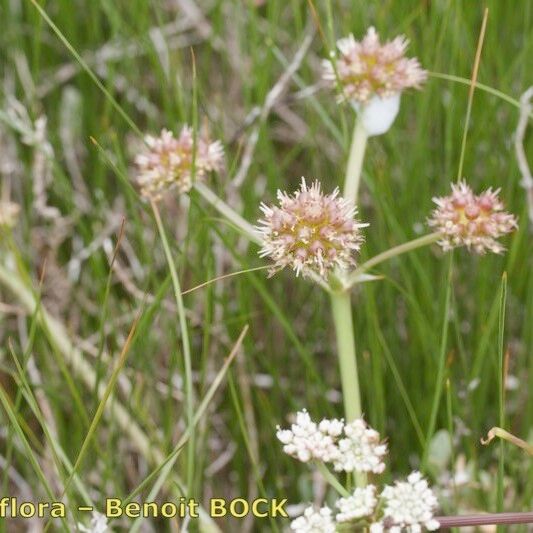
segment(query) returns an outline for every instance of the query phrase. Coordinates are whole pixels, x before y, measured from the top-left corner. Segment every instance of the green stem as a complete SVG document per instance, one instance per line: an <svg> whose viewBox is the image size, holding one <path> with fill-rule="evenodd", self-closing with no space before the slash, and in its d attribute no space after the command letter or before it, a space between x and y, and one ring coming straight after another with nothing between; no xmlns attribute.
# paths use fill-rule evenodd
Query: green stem
<svg viewBox="0 0 533 533"><path fill-rule="evenodd" d="M251 241L259 245L262 245L262 241L259 234L251 224L242 217L233 209L214 193L203 183L196 181L194 184L193 188L224 217L235 226Z"/></svg>
<svg viewBox="0 0 533 533"><path fill-rule="evenodd" d="M348 161L343 194L344 198L356 204L360 182L362 168L368 136L360 120L356 118L356 123L354 128Z"/></svg>
<svg viewBox="0 0 533 533"><path fill-rule="evenodd" d="M453 261L453 252L450 254L447 281L444 305L443 320L437 372L436 380L430 416L426 437L426 445L422 459L422 471L427 471L427 467L431 440L435 432L435 430L446 370L446 353L448 336L451 293Z"/></svg>
<svg viewBox="0 0 533 533"><path fill-rule="evenodd" d="M187 478L187 489L192 491L192 485L194 477L195 443L194 410L194 399L192 377L192 367L190 346L185 311L180 283L170 248L157 206L153 201L152 208L170 272L172 281L177 308L182 340L185 376L185 390L187 421L190 433L188 445Z"/></svg>
<svg viewBox="0 0 533 533"><path fill-rule="evenodd" d="M387 260L407 252L433 243L439 240L441 236L439 233L431 233L389 249L375 256L364 263L354 270L348 277L348 288L356 284L361 274L373 267Z"/></svg>
<svg viewBox="0 0 533 533"><path fill-rule="evenodd" d="M349 491L345 488L328 468L325 464L321 462L317 462L317 468L324 478L341 496L345 497L349 497L350 495Z"/></svg>
<svg viewBox="0 0 533 533"><path fill-rule="evenodd" d="M340 290L330 291L331 305L334 325L336 334L338 355L346 423L361 417L361 403L354 334L350 293L346 290ZM348 160L343 193L344 197L355 205L357 198L366 144L368 136L360 121L356 119ZM367 483L364 476L356 476L356 486L363 486ZM344 282L345 272L338 272L340 280Z"/></svg>
<svg viewBox="0 0 533 533"><path fill-rule="evenodd" d="M346 422L350 422L361 417L361 405L357 365L350 296L349 292L342 292L338 293L331 293L331 301L333 317L337 341L337 347L340 369Z"/></svg>

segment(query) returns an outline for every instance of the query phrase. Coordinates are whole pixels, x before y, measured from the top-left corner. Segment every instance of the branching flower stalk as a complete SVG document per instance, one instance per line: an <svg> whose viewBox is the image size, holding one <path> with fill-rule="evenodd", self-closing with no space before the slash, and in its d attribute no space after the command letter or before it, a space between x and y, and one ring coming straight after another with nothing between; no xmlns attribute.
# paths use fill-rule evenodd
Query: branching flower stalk
<svg viewBox="0 0 533 533"><path fill-rule="evenodd" d="M441 234L437 232L434 232L391 248L373 257L361 265L351 272L348 278L348 286L351 287L356 284L357 284L361 277L366 271L379 264L402 254L434 243L441 239Z"/></svg>
<svg viewBox="0 0 533 533"><path fill-rule="evenodd" d="M339 362L345 415L347 422L362 417L362 410L354 330L350 292L346 287L342 289L331 293L330 298L332 314L337 342L337 351ZM355 205L357 198L367 139L367 134L361 121L357 119L353 135L344 186L344 197ZM346 272L339 272L338 276L342 283L346 277ZM357 476L360 484L364 483L362 476Z"/></svg>
<svg viewBox="0 0 533 533"><path fill-rule="evenodd" d="M381 43L377 33L372 26L361 41L356 41L353 34L337 42L338 53L323 61L323 76L325 80L339 89L339 102L348 102L357 113L344 182L344 199L355 206L357 202L366 147L368 137L385 133L391 126L399 110L401 92L410 87L418 88L425 81L427 74L420 66L417 60L404 57L408 42L402 35L391 41ZM349 275L347 271L338 271L337 275L343 287L331 293L331 306L336 335L346 421L351 421L361 417L362 413L351 302L349 290L357 278Z"/></svg>
<svg viewBox="0 0 533 533"><path fill-rule="evenodd" d="M271 275L288 267L298 275L311 278L329 293L338 353L346 426L361 419L363 413L360 390L350 290L355 285L369 278L366 271L387 260L417 248L437 243L446 251L461 245L476 253L501 253L504 249L498 238L516 229L517 221L513 215L506 213L496 191L490 189L476 196L464 181L452 186L452 195L432 199L437 205L427 223L434 232L384 251L356 268L355 256L364 241L361 229L367 225L356 220L357 202L368 137L384 134L392 125L399 111L402 92L409 88L419 88L428 76L416 58L404 57L408 42L403 36L382 44L374 28L370 28L360 43L352 35L337 42L338 53L323 61L323 78L339 89L339 102L348 103L356 116L341 197L338 188L329 194L324 194L318 181L308 184L303 177L299 188L292 195L278 190L278 205L261 204L262 218L254 228L204 184L207 173L221 169L223 157L222 145L204 133L196 162L200 171L195 177L190 130L184 128L177 139L165 129L158 138L149 138L148 151L137 158L138 180L143 195L156 202L164 190L175 187L182 193L194 188L197 193L252 242L261 245L260 255L272 259ZM331 519L329 511L322 509L318 514L312 511L301 520L308 525L315 520L326 523ZM346 470L354 475L358 491L366 485L366 470L356 469ZM415 474L407 483L416 486L425 484ZM286 448L291 449L292 443L287 441ZM389 488L391 494L397 489Z"/></svg>

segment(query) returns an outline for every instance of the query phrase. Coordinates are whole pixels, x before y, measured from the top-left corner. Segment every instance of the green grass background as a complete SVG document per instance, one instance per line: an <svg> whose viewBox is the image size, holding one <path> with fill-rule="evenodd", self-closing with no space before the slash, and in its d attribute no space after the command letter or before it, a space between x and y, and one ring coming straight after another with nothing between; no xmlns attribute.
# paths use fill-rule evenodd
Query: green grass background
<svg viewBox="0 0 533 533"><path fill-rule="evenodd" d="M228 171L208 182L225 198L252 129L245 117L264 100L307 34L320 22L312 46L281 102L261 124L257 146L244 184L230 195L249 221L258 219L260 201L273 201L277 189L295 190L301 175L321 179L327 191L342 183L353 117L348 108L336 104L331 90L300 91L318 83L320 61L336 38L374 25L384 38L404 33L412 40L409 50L430 71L470 78L484 7L489 14L478 79L515 100L533 83L533 4L529 1L317 1L315 20L307 2L294 0L258 3L233 1L182 2L198 8L196 20L185 16L179 2L55 0L40 3L75 50L95 69L102 83L143 133L205 121L225 145ZM46 220L33 209L32 150L4 119L0 163L12 144L21 167L8 181L14 199L23 206L14 238L35 286L44 261L43 302L87 351L88 358L107 383L112 369L97 362L99 350L118 356L145 290L157 298L146 306L123 371L133 388L118 395L154 443L169 453L185 426L181 341L168 269L151 213L90 140L93 136L122 174L133 180L131 161L137 135L64 46L28 0L0 0L1 109L8 110L12 96L24 104L32 118L47 116L47 136L54 150L47 203L58 209L62 219ZM310 469L283 455L274 434L277 423L287 424L290 412L307 407L315 418L342 414L334 337L326 295L311 283L284 272L271 279L258 272L227 279L185 296L197 397L202 397L244 325L251 325L244 347L199 426L195 444L194 483L186 493L201 500L214 496L244 496L264 493L296 503L313 499ZM509 249L503 256L476 257L461 249L454 253L445 378L449 381L438 412L437 429L452 430L454 459L463 454L473 470L471 486L442 501L445 513L497 509L498 446L481 447L479 440L498 420L498 318L502 273L508 276L504 346L510 355L509 372L518 379L518 388L506 391L506 429L525 439L532 438L533 404L533 291L531 230L512 143L519 109L502 98L476 90L462 174L475 189L498 187L508 208L520 217L520 229L504 242ZM388 437L391 451L388 477L403 475L420 464L436 382L449 258L434 247L410 253L375 269L385 280L362 285L352 294L364 409L368 421ZM368 223L363 259L422 234L433 196L446 194L457 175L468 97L468 85L431 76L422 91L403 95L400 114L389 134L369 141L363 179L359 216ZM42 386L32 385L47 397L61 446L74 463L98 403L94 391L87 391L75 375L69 390L49 343L30 315L0 313L2 384L35 439L29 443L43 465L43 431L25 401L18 401L7 341L11 339L17 356L32 352L42 377ZM248 246L194 193L189 202L171 193L160 207L184 290L224 273L264 265L253 245ZM149 471L112 419L103 418L89 455L78 469L84 484L98 503L107 495L124 496L140 484ZM533 500L533 464L521 450L505 444L505 510L531 510ZM36 500L45 491L3 412L0 453L25 480ZM100 240L104 233L114 246L121 216L125 217L125 239L117 260L139 292L136 296L113 274ZM68 261L95 241L76 278L67 277ZM72 153L85 187L79 188L72 174ZM227 463L211 476L210 466L227 452ZM188 454L182 453L176 467L185 476ZM108 61L94 60L108 49L119 53ZM3 494L15 490L4 469ZM254 530L271 530L272 523L256 521ZM532 139L528 134L525 150L532 162ZM435 466L427 472L435 481L443 472ZM170 523L158 522L155 531L170 530ZM17 304L6 290L1 301ZM226 521L225 531L244 526ZM197 72L193 80L191 45Z"/></svg>

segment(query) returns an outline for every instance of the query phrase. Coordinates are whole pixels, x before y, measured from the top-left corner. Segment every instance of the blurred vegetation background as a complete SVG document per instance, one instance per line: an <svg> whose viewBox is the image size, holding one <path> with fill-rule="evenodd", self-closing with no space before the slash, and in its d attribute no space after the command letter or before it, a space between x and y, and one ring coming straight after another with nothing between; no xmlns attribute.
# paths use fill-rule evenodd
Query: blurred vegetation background
<svg viewBox="0 0 533 533"><path fill-rule="evenodd" d="M508 276L504 346L509 363L505 394L506 429L530 442L533 437L533 291L531 227L513 145L520 96L533 82L533 5L529 0L470 2L436 0L308 2L304 1L140 0L57 0L38 3L141 132L158 133L163 126L177 131L183 123L206 125L226 146L227 170L208 184L253 223L259 218L259 202L274 200L277 189L295 190L301 176L321 179L327 191L342 183L354 115L320 80L320 63L337 38L353 32L357 39L373 24L384 39L405 33L411 42L409 49L429 71L463 78L455 81L432 74L422 91L404 94L399 117L389 134L370 140L364 170L359 216L369 223L362 259L425 233L433 196L446 194L457 175L472 68L485 5L490 11L477 80L503 94L475 90L463 175L475 189L499 188L508 209L520 217L520 230L506 240L507 254L479 257L458 249L453 256L452 301L449 316L443 316L449 258L436 247L418 250L378 267L383 280L362 285L352 294L364 409L369 423L389 438L391 467L385 476L402 475L421 464L434 391L444 318L449 321L444 390L427 473L438 488L444 514L497 509L498 445L481 446L480 439L498 420L498 317L502 273ZM0 168L3 194L22 206L10 249L0 251L3 262L16 251L45 309L61 322L105 385L135 316L148 297L116 389L117 396L154 445L168 454L186 428L182 344L167 264L151 212L135 192L132 162L141 138L95 84L29 0L0 0L0 87ZM194 482L185 493L205 502L209 497L287 497L293 505L319 498L327 489L306 466L284 456L274 434L276 424L287 425L293 411L306 407L315 418L343 415L334 337L325 294L310 282L285 271L268 280L264 272L252 272L214 283L184 296L192 348L195 397L202 398L245 324L251 326L244 344L199 425L195 445ZM68 366L63 367L57 347L11 292L0 287L0 381L57 496L66 475L55 475L42 426L20 395L8 340L21 361L31 361L30 386L49 409L44 418L72 463L76 458L100 400ZM159 205L184 290L217 276L263 265L255 246L248 244L195 194L184 198L172 193ZM112 415L101 420L88 456L78 469L81 481L97 505L107 496L126 496L145 479L150 469ZM2 494L25 494L35 501L47 496L4 409L0 431ZM533 502L533 463L522 450L505 445L504 510L530 510ZM287 523L251 520L220 523L223 530L270 531ZM171 531L175 522L145 521L145 531ZM1 522L3 531L26 530L27 522ZM186 475L187 453L180 454L175 470ZM123 218L125 228L115 260L111 263ZM530 131L524 143L531 164L533 141ZM300 63L292 63L302 45L307 48ZM118 531L130 526L120 519L112 524ZM273 102L270 91L275 87L283 89Z"/></svg>

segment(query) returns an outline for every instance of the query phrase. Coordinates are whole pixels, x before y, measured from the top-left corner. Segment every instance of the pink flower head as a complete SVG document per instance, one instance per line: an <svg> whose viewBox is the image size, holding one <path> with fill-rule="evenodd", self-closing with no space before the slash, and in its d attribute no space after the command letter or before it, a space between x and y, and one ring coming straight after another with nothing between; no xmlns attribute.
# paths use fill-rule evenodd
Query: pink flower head
<svg viewBox="0 0 533 533"><path fill-rule="evenodd" d="M198 133L196 140L196 151L194 155L194 137L192 129L184 124L177 139L170 130L163 129L159 137L154 137L149 135L145 137L146 149L135 157L135 161L138 171L137 179L143 196L155 200L160 199L164 191L177 186L180 193L188 192L192 186L193 172L194 166L194 179L203 180L210 171L221 171L224 161L224 151L220 141L211 142L206 130Z"/></svg>
<svg viewBox="0 0 533 533"><path fill-rule="evenodd" d="M445 251L463 245L481 255L489 251L497 254L502 252L505 248L496 240L500 237L515 230L518 226L516 216L503 211L504 207L498 196L499 189L493 192L491 188L479 195L475 195L470 187L464 181L460 181L456 184L452 184L452 192L449 196L434 198L433 200L437 206L427 223L443 235L439 243Z"/></svg>
<svg viewBox="0 0 533 533"><path fill-rule="evenodd" d="M337 41L338 55L335 59L328 59L323 61L323 78L334 86L338 82L341 88L340 101L354 101L361 104L365 104L374 96L386 98L402 92L406 88L419 88L427 77L427 73L416 58L405 58L405 52L409 42L403 35L381 44L377 33L374 27L370 27L362 41L356 41L352 34Z"/></svg>
<svg viewBox="0 0 533 533"><path fill-rule="evenodd" d="M307 185L302 177L301 188L292 195L278 191L279 206L260 205L265 218L260 220L258 229L263 239L263 245L259 255L270 257L274 262L271 274L288 266L295 270L297 276L301 271L304 275L315 272L324 277L336 267L343 269L355 263L353 255L359 250L363 240L361 228L367 226L355 220L356 209L350 202L339 196L338 188L330 195L322 194L319 182L315 181L310 188Z"/></svg>

